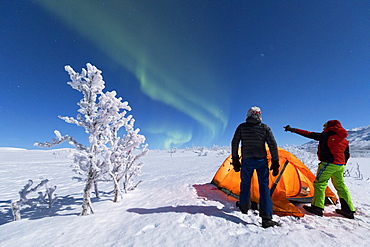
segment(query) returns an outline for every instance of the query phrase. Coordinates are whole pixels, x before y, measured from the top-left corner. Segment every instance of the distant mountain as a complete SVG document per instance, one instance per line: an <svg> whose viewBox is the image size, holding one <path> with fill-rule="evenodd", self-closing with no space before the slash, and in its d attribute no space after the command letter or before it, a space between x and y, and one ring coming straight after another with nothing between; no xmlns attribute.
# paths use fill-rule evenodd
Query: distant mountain
<svg viewBox="0 0 370 247"><path fill-rule="evenodd" d="M0 151L15 151L26 150L28 149L21 148L7 147L0 147Z"/></svg>
<svg viewBox="0 0 370 247"><path fill-rule="evenodd" d="M350 143L350 145L353 149L357 149L362 150L360 149L370 150L370 126L366 126L368 127L362 127L349 130L348 131L348 135L347 139Z"/></svg>
<svg viewBox="0 0 370 247"><path fill-rule="evenodd" d="M367 127L361 127L348 130L348 135L347 140L348 140L350 144L350 148L351 156L354 157L365 157L363 156L369 157L370 155L370 126L365 126ZM316 153L317 151L317 141L311 141L299 146L301 147L307 150L307 151Z"/></svg>

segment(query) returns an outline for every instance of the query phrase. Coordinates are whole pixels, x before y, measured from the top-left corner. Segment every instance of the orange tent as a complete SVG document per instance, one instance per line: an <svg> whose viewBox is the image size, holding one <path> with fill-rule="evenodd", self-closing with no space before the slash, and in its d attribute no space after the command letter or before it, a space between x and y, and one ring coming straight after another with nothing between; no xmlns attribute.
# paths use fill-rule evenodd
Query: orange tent
<svg viewBox="0 0 370 247"><path fill-rule="evenodd" d="M278 176L274 177L271 170L269 177L270 183L270 188L275 187L272 194L273 208L273 213L280 215L291 215L299 217L303 217L305 215L290 201L301 202L311 202L314 191L313 183L315 179L315 176L299 159L289 152L281 148L278 148L280 167ZM212 181L212 183L222 190L238 199L240 192L240 173L235 172L231 163L231 155L226 158L216 173ZM259 194L258 181L256 173L254 171L251 184L251 201L259 204ZM335 204L338 200L335 195L329 187L327 187L326 192L327 201ZM268 157L269 167L271 164L271 156L268 151Z"/></svg>

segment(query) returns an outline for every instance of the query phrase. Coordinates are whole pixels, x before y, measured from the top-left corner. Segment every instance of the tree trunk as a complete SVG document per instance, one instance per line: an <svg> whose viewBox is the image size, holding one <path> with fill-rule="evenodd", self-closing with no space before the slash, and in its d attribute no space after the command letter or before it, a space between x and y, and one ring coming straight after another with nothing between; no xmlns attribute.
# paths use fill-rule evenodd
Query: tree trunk
<svg viewBox="0 0 370 247"><path fill-rule="evenodd" d="M114 190L115 194L113 202L118 202L119 191L119 187L116 183L114 186Z"/></svg>
<svg viewBox="0 0 370 247"><path fill-rule="evenodd" d="M122 195L120 189L119 182L116 177L113 173L110 173L111 176L113 180L114 184L114 192L115 196L113 202L118 202L118 198L120 195L122 199Z"/></svg>
<svg viewBox="0 0 370 247"><path fill-rule="evenodd" d="M100 198L99 192L98 189L97 181L94 181L94 187L96 198Z"/></svg>
<svg viewBox="0 0 370 247"><path fill-rule="evenodd" d="M16 202L12 202L11 204L13 212L14 217L14 221L20 220L21 219L20 208L19 202L18 201Z"/></svg>
<svg viewBox="0 0 370 247"><path fill-rule="evenodd" d="M86 185L84 191L84 196L83 200L81 216L89 215L91 211L92 215L94 213L92 208L91 201L91 190L94 179L92 175L92 171L90 171L90 175L86 183Z"/></svg>

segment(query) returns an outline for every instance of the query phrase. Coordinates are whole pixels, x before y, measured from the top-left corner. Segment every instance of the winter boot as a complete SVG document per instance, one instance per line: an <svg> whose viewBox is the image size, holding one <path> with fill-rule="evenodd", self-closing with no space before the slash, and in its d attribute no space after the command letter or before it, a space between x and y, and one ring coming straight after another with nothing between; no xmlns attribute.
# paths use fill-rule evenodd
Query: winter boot
<svg viewBox="0 0 370 247"><path fill-rule="evenodd" d="M303 208L307 211L311 213L319 216L323 216L323 209L319 207L313 205L311 206L304 205Z"/></svg>
<svg viewBox="0 0 370 247"><path fill-rule="evenodd" d="M254 210L258 210L259 212L259 204L253 201L251 201L251 209Z"/></svg>
<svg viewBox="0 0 370 247"><path fill-rule="evenodd" d="M354 215L355 211L347 211L340 209L336 209L336 211L335 209L336 213L340 214L347 218L352 219L354 219Z"/></svg>
<svg viewBox="0 0 370 247"><path fill-rule="evenodd" d="M279 223L274 221L270 219L262 219L262 227L265 228L277 226L281 226L280 225Z"/></svg>
<svg viewBox="0 0 370 247"><path fill-rule="evenodd" d="M240 210L243 214L247 214L249 209L250 209L250 203L248 203L245 205L240 205L239 201L237 201L236 204L237 208L238 206Z"/></svg>
<svg viewBox="0 0 370 247"><path fill-rule="evenodd" d="M339 198L341 206L341 209L336 209L336 213L340 214L347 218L352 219L354 219L354 215L355 211L351 211L349 206L346 200L342 198Z"/></svg>

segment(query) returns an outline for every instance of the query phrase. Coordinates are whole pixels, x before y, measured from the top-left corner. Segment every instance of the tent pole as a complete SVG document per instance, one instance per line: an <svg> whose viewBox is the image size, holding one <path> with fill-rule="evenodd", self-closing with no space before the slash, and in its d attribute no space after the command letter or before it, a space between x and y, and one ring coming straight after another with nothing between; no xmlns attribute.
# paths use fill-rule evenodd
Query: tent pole
<svg viewBox="0 0 370 247"><path fill-rule="evenodd" d="M274 183L271 188L270 191L270 195L271 197L275 189L283 174L286 168L289 163L289 160L287 159L284 164L283 167Z"/></svg>

